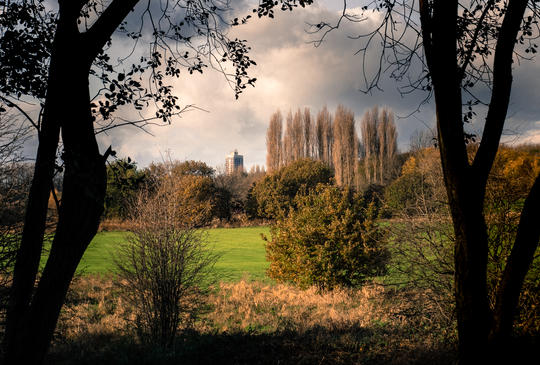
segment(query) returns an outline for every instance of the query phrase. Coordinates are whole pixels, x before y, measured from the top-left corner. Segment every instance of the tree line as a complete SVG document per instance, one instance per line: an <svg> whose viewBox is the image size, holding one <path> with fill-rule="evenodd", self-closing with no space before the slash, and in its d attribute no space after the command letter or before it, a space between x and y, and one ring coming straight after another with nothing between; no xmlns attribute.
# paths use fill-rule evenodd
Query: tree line
<svg viewBox="0 0 540 365"><path fill-rule="evenodd" d="M296 160L307 158L322 161L332 168L338 185L360 188L373 184L386 184L396 175L397 141L397 133L395 125L393 112L388 108L380 108L376 106L365 112L360 123L360 128L362 139L359 139L356 130L354 112L342 105L338 105L333 115L325 105L314 117L308 107L302 111L299 107L296 112L289 111L284 121L283 114L279 110L273 113L270 119L266 135L267 151L267 168L270 173L274 172Z"/></svg>

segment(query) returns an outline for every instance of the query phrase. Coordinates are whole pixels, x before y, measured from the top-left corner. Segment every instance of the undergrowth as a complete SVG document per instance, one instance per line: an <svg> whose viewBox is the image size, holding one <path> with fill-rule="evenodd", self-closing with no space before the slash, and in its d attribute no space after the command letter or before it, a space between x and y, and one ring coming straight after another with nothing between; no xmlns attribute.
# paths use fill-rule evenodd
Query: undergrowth
<svg viewBox="0 0 540 365"><path fill-rule="evenodd" d="M172 349L167 350L141 342L135 336L132 311L117 293L114 281L109 277L89 276L79 278L73 285L62 313L48 359L49 364L295 364L452 364L456 359L454 326L438 317L438 311L425 301L422 293L403 290L397 291L375 285L366 286L360 289L337 290L321 293L314 288L302 290L284 284L270 284L244 280L234 283L223 283L216 287L208 298L206 313L188 327L183 327Z"/></svg>

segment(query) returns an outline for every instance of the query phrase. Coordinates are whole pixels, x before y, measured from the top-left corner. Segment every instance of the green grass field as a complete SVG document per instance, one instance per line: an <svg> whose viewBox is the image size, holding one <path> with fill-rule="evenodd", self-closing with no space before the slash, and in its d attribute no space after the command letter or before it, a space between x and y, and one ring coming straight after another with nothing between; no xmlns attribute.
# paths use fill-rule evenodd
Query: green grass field
<svg viewBox="0 0 540 365"><path fill-rule="evenodd" d="M216 271L221 281L235 281L245 277L258 280L267 280L265 273L269 265L265 257L265 249L261 234L269 234L269 227L249 227L245 228L219 228L207 230L207 239L210 245L220 257L215 266ZM89 246L82 259L78 269L80 274L107 274L114 271L114 256L117 251L118 245L125 241L126 232L99 232Z"/></svg>

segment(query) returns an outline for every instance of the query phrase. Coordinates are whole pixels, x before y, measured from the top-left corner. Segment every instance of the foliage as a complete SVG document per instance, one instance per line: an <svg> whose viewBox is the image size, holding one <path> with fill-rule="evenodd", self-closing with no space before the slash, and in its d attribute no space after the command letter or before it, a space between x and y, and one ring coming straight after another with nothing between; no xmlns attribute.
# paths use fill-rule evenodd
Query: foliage
<svg viewBox="0 0 540 365"><path fill-rule="evenodd" d="M215 170L204 162L192 160L180 161L174 161L170 160L162 163L152 163L149 167L149 172L154 179L159 179L166 175L179 177L180 176L189 175L207 177L213 177L215 173Z"/></svg>
<svg viewBox="0 0 540 365"><path fill-rule="evenodd" d="M386 204L393 213L395 220L388 228L388 245L391 255L391 271L387 284L403 287L422 289L427 302L432 303L437 310L437 314L449 327L453 327L455 318L454 308L454 273L453 250L455 239L447 205L437 153L431 149L425 149L417 152L406 161L403 167L401 176L386 188L385 196ZM440 195L441 201L436 200L436 195Z"/></svg>
<svg viewBox="0 0 540 365"><path fill-rule="evenodd" d="M296 206L294 198L301 189L307 192L315 188L319 183L326 184L331 183L333 175L331 170L324 162L307 159L297 160L269 175L255 184L250 193L251 207L251 214L264 218L275 219L283 216L288 213L289 209Z"/></svg>
<svg viewBox="0 0 540 365"><path fill-rule="evenodd" d="M365 205L361 199L348 188L342 189L335 186L319 184L314 190L298 194L294 200L296 210L291 209L288 216L279 218L271 231L271 239L265 238L267 242L267 257L271 264L267 274L276 280L293 282L302 287L316 286L322 289L332 289L339 286L356 287L362 285L366 279L383 273L387 257L387 251L381 244L383 239L382 232L375 223L376 213L373 204Z"/></svg>
<svg viewBox="0 0 540 365"><path fill-rule="evenodd" d="M210 252L201 231L193 230L191 223L192 219L186 217L184 211L180 211L171 197L177 188L172 181L161 184L157 190L150 194L146 191L141 192L131 211L132 226L131 233L116 262L119 274L122 296L134 307L136 315L135 325L142 339L154 341L165 347L171 346L177 334L178 327L181 323L187 325L193 321L201 310L205 292L212 269L217 257Z"/></svg>
<svg viewBox="0 0 540 365"><path fill-rule="evenodd" d="M136 195L146 182L147 178L147 174L143 171L137 169L136 163L129 158L125 159L119 159L111 163L107 167L107 189L105 199L105 208L104 217L109 218L115 218L126 219L128 215L128 209L129 203Z"/></svg>
<svg viewBox="0 0 540 365"><path fill-rule="evenodd" d="M431 148L424 148L409 157L403 164L401 176L392 182L385 190L385 202L388 208L398 216L402 214L411 215L423 215L428 211L433 212L439 209L443 209L446 204L447 199L442 178L442 171L440 165L440 156L438 150Z"/></svg>
<svg viewBox="0 0 540 365"><path fill-rule="evenodd" d="M285 129L283 125L283 116L279 110L272 114L266 134L267 154L267 164L269 172L274 173L280 168L298 159L307 158L323 161L334 170L336 183L341 186L353 186L357 188L362 188L374 183L381 184L386 184L395 177L398 166L397 156L397 135L393 113L390 109L385 108L379 113L377 106L367 112L362 121L362 144L358 139L355 127L354 113L342 105L338 105L333 115L324 107L317 114L316 119L312 117L310 109L306 108L303 113L299 108L295 113L289 112L286 118ZM359 156L364 159L358 164Z"/></svg>
<svg viewBox="0 0 540 365"><path fill-rule="evenodd" d="M438 305L442 312L449 320L453 320L453 245L455 240L444 190L441 169L437 162L438 152L430 147L416 152L403 166L402 176L386 189L387 204L395 208L394 213L399 221L391 226L390 245L394 269L398 274L396 284L405 284L429 290L426 296ZM516 235L524 199L540 169L540 164L533 146L517 148L511 148L503 146L499 150L487 184L486 203L484 210L488 235L488 269L487 273L488 293L491 309L496 305L497 290ZM516 328L520 334L537 335L540 329L539 297L540 283L540 258L538 250L529 273L525 278L517 316ZM476 146L470 146L469 153L473 154Z"/></svg>
<svg viewBox="0 0 540 365"><path fill-rule="evenodd" d="M487 278L490 303L492 309L496 304L496 297L501 277L510 254L517 233L521 210L526 196L540 170L540 160L535 146L523 146L519 148L513 148L502 146L497 155L488 182L486 194L486 204L484 208L489 237L488 266ZM537 248L535 256L530 269L524 281L519 301L515 326L518 333L534 336L540 334L540 248Z"/></svg>
<svg viewBox="0 0 540 365"><path fill-rule="evenodd" d="M213 218L226 219L230 217L231 205L231 193L226 189L216 183L215 170L203 162L190 160L188 161L169 161L162 163L150 165L148 172L150 179L150 184L157 186L164 184L173 184L177 186L172 193L171 199L176 202L178 209L184 213L178 216L190 218L191 222L183 222L193 227L205 226L210 223Z"/></svg>
<svg viewBox="0 0 540 365"><path fill-rule="evenodd" d="M215 183L217 188L230 195L230 215L241 214L245 214L248 209L248 201L250 194L250 190L254 184L255 184L265 176L265 171L260 169L260 167L257 169L253 169L247 173L238 171L232 174L221 173L215 177Z"/></svg>

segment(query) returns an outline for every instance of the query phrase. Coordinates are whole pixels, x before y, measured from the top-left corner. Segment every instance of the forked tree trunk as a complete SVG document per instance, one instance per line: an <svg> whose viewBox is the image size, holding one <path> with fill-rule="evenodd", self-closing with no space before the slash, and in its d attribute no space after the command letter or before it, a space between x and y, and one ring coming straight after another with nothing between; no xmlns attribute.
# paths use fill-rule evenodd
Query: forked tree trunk
<svg viewBox="0 0 540 365"><path fill-rule="evenodd" d="M88 58L88 53L77 29L75 12L65 21L60 20L51 58L46 103L35 176L30 194L21 246L16 263L12 293L8 314L6 334L4 340L5 364L42 364L52 337L70 282L84 252L97 231L99 221L103 208L106 184L105 160L99 153L94 133L90 109L88 78L92 58ZM41 252L47 207L60 127L64 149L63 158L65 165L62 200L59 212L59 218L49 257L35 293L33 289Z"/></svg>
<svg viewBox="0 0 540 365"><path fill-rule="evenodd" d="M483 212L483 196L485 186L469 165L465 143L462 118L461 81L458 70L456 37L457 29L457 1L437 1L428 12L426 2L421 2L421 15L424 45L432 79L435 95L439 144L444 177L456 239L455 246L455 293L459 340L459 350L460 360L462 364L477 363L486 353L490 321L486 282L487 264L487 235Z"/></svg>
<svg viewBox="0 0 540 365"><path fill-rule="evenodd" d="M523 209L516 239L506 266L497 297L494 316L488 305L486 277L487 273L488 240L483 208L487 181L500 141L509 102L512 80L511 66L514 47L527 4L527 0L515 0L509 1L498 36L494 60L492 94L481 142L473 162L468 161L462 121L461 85L467 65L458 65L456 36L457 24L457 1L438 0L431 2L420 0L420 9L423 43L435 95L439 144L446 188L456 237L455 250L455 291L459 341L459 355L461 364L476 364L489 362L489 345L501 346L490 350L500 353L511 332L514 314L525 275L533 259L540 235L538 220L540 213L540 177L536 180Z"/></svg>

